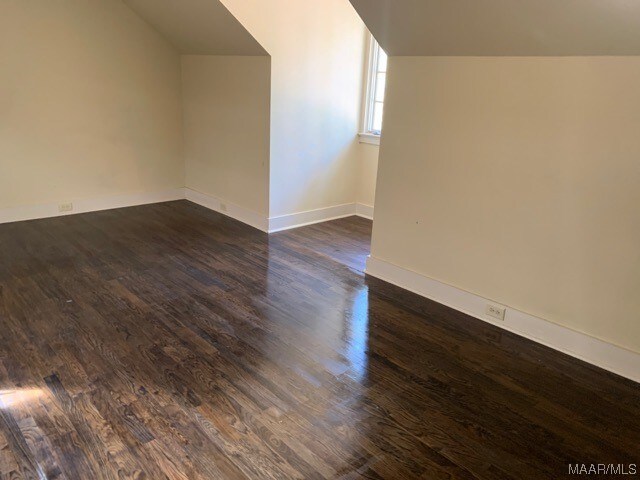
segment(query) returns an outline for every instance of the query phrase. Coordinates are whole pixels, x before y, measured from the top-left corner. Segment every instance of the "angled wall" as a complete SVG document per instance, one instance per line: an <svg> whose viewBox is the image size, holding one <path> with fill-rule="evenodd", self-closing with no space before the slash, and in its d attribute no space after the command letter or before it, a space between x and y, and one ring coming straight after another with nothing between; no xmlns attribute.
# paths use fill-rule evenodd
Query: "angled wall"
<svg viewBox="0 0 640 480"><path fill-rule="evenodd" d="M411 26L433 20L422 16L419 10L435 2L393 2L352 0L386 49L396 54L390 59L369 273L387 278L482 318L636 379L640 347L639 299L635 293L640 285L640 225L635 207L640 203L640 141L637 134L640 124L640 56L529 57L530 48L515 49L515 57L481 56L452 56L447 44L449 31L438 31L435 43L422 43L423 35ZM613 28L622 28L631 20L621 19L620 2L610 3L608 38L612 52L631 52L637 49L632 37L623 42ZM500 322L488 317L480 298L508 306L506 319ZM461 53L492 54L492 47L479 35L477 43ZM584 2L584 11L576 2L555 2L574 6L577 18L597 7L593 2ZM505 8L495 19L518 22ZM526 36L510 42L501 39L509 48L527 40ZM566 43L554 43L551 51L560 54ZM559 325L564 333L544 336ZM433 56L404 56L427 51ZM404 20L407 32L396 31ZM472 9L459 12L464 20ZM541 24L540 31L550 28L550 24ZM622 347L614 351L606 345Z"/></svg>
<svg viewBox="0 0 640 480"><path fill-rule="evenodd" d="M219 55L258 56L267 55L266 51L249 33L243 26L225 7L219 0L122 0L143 18L174 45L182 54L191 55Z"/></svg>
<svg viewBox="0 0 640 480"><path fill-rule="evenodd" d="M0 222L58 214L58 204L81 199L81 211L181 197L184 187L189 198L267 230L270 216L286 228L300 222L298 214L318 220L337 214L353 213L358 199L371 197L372 188L358 181L363 155L357 143L363 73L364 25L347 1L229 0L226 5L217 0L107 0L44 2L4 2L2 9L2 58L1 99L7 107L1 119L3 181L0 208L14 207L18 210L0 214Z"/></svg>
<svg viewBox="0 0 640 480"><path fill-rule="evenodd" d="M391 56L582 56L605 55L640 55L639 3L627 0L538 0L524 1L502 0L350 0L379 42Z"/></svg>
<svg viewBox="0 0 640 480"><path fill-rule="evenodd" d="M184 157L186 198L264 230L268 230L269 199L271 60L267 52L219 0L124 0L127 4L174 45L181 52L182 82L182 114L184 133Z"/></svg>
<svg viewBox="0 0 640 480"><path fill-rule="evenodd" d="M365 40L364 25L348 2L341 0L309 0L302 2L293 2L286 0L222 0L226 6L272 56L271 120L270 217L280 217L306 211L356 203L358 162L357 135L359 129L362 76L362 62Z"/></svg>
<svg viewBox="0 0 640 480"><path fill-rule="evenodd" d="M243 220L264 214L280 228L306 221L354 211L361 189L367 194L373 189L360 186L358 175L363 156L357 141L360 121L365 39L365 26L346 0L316 0L301 2L286 0L187 0L180 2L165 0L126 0L128 4L171 41L184 55L185 140L186 144L187 188L210 196L208 206L218 209L233 203L236 218ZM241 77L251 61L254 73L267 63L259 57L270 57L270 77L259 74L248 80ZM258 150L266 145L262 137L266 127L269 133L268 155ZM221 57L246 55L254 60L230 60ZM260 113L267 100L270 106L268 120ZM257 186L260 180L266 181L267 196ZM248 114L246 125L242 124L236 112ZM261 129L255 121L259 118L267 122ZM269 90L269 100L262 96L265 85ZM258 204L257 197L268 200ZM196 104L204 101L208 108ZM228 114L231 122L223 121Z"/></svg>

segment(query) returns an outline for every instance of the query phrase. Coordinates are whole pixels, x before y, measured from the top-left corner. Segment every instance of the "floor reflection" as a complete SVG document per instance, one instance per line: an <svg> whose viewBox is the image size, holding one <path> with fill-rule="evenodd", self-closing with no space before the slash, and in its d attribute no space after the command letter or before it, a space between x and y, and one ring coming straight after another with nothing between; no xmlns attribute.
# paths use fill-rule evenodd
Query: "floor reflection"
<svg viewBox="0 0 640 480"><path fill-rule="evenodd" d="M368 286L363 286L354 297L352 311L350 321L346 326L347 330L347 348L346 355L351 365L354 379L361 382L366 379L368 367L368 359L367 354L368 346L369 324L369 297Z"/></svg>
<svg viewBox="0 0 640 480"><path fill-rule="evenodd" d="M19 407L28 402L36 400L43 395L43 391L41 389L33 388L31 389L1 390L0 391L0 409L5 409Z"/></svg>
<svg viewBox="0 0 640 480"><path fill-rule="evenodd" d="M363 277L364 253L369 251L370 221L343 219L270 236L184 201L163 204L0 226L0 364L0 478L138 479L307 478L366 479L426 478L554 478L578 452L588 452L595 458L634 463L640 422L638 387L506 332L495 342L493 327L375 279Z"/></svg>

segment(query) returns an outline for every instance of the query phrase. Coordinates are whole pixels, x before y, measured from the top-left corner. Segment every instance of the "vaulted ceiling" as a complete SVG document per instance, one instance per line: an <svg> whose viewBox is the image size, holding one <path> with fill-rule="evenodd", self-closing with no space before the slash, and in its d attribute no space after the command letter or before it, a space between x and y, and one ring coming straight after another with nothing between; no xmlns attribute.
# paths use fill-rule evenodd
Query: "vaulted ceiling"
<svg viewBox="0 0 640 480"><path fill-rule="evenodd" d="M640 0L350 0L368 27L388 54L409 56L450 55L503 56L640 55Z"/></svg>
<svg viewBox="0 0 640 480"><path fill-rule="evenodd" d="M219 0L122 0L159 32L183 54L222 55L268 55L265 50Z"/></svg>

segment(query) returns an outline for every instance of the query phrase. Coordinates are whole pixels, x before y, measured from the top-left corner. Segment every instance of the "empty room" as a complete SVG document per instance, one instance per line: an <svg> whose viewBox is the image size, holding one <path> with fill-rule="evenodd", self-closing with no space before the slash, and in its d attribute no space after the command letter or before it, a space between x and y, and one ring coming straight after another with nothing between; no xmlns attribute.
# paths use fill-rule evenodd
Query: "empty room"
<svg viewBox="0 0 640 480"><path fill-rule="evenodd" d="M421 479L529 480L571 478L640 478L640 2L635 0L0 0L0 480Z"/></svg>

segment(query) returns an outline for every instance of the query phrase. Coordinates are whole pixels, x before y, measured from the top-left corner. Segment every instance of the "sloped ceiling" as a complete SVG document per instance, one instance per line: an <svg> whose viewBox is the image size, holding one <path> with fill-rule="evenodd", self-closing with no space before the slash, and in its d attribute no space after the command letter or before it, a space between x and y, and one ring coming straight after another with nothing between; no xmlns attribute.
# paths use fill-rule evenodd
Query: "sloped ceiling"
<svg viewBox="0 0 640 480"><path fill-rule="evenodd" d="M122 0L131 8L158 31L183 54L220 55L239 55L243 56L256 55L268 55L265 50L219 0Z"/></svg>
<svg viewBox="0 0 640 480"><path fill-rule="evenodd" d="M640 0L350 0L370 30L389 55L419 56L458 55L483 56L557 56L580 55L640 55Z"/></svg>

